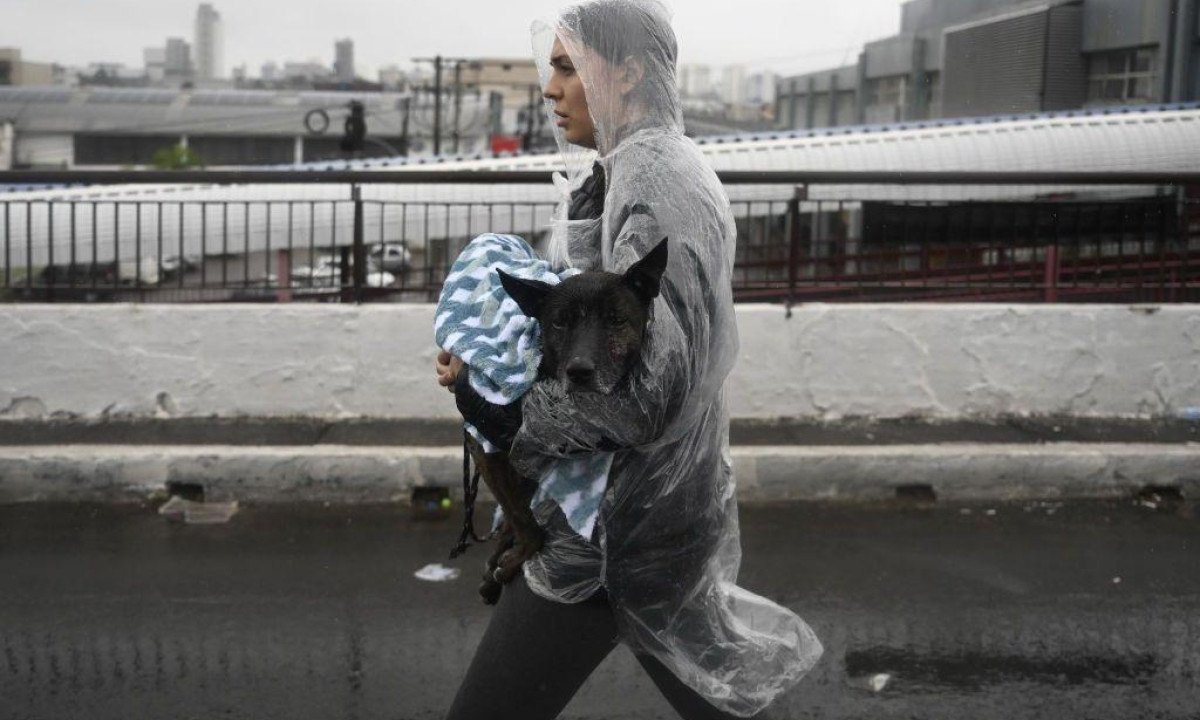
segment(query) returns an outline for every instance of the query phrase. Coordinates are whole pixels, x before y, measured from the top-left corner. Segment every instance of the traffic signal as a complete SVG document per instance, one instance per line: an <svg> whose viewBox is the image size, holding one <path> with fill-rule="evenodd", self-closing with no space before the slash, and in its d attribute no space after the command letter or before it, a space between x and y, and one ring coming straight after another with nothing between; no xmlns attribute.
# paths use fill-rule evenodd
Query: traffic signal
<svg viewBox="0 0 1200 720"><path fill-rule="evenodd" d="M340 144L341 149L345 152L358 152L363 150L367 130L365 118L365 109L363 103L359 101L351 101L349 105L350 113L344 124L344 134Z"/></svg>

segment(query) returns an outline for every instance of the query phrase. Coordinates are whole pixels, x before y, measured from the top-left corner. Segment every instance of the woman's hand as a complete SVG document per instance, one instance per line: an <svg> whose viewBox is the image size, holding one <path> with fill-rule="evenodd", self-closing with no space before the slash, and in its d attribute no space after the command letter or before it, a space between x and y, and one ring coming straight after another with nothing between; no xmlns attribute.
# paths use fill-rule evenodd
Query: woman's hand
<svg viewBox="0 0 1200 720"><path fill-rule="evenodd" d="M435 369L437 376L437 381L439 385L446 387L449 392L453 393L455 381L464 364L462 360L448 352L443 350L437 356L435 363Z"/></svg>

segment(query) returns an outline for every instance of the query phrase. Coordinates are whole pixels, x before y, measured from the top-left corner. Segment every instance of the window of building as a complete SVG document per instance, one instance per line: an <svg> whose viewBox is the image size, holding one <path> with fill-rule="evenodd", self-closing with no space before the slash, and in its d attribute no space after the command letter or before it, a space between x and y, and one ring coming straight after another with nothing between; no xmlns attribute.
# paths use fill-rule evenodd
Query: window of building
<svg viewBox="0 0 1200 720"><path fill-rule="evenodd" d="M1090 54L1088 60L1088 102L1094 104L1124 104L1155 101L1157 97L1155 86L1157 50L1154 46Z"/></svg>
<svg viewBox="0 0 1200 720"><path fill-rule="evenodd" d="M81 133L73 136L75 164L80 165L148 165L152 163L154 154L160 150L170 148L178 144L180 140L179 136L149 135L91 134Z"/></svg>
<svg viewBox="0 0 1200 720"><path fill-rule="evenodd" d="M867 87L868 91L867 100L867 105L902 107L904 104L906 84L906 76L899 75L869 80Z"/></svg>

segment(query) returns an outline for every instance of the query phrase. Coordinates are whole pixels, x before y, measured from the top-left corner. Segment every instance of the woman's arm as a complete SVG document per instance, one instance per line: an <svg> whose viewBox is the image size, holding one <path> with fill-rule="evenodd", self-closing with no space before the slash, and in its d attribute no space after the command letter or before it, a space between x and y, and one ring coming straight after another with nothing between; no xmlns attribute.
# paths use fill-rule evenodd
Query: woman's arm
<svg viewBox="0 0 1200 720"><path fill-rule="evenodd" d="M458 375L451 389L454 393L457 407L464 420L472 425L490 442L502 450L507 451L511 446L522 423L522 397L507 405L501 405L488 402L469 384L469 368L465 368Z"/></svg>

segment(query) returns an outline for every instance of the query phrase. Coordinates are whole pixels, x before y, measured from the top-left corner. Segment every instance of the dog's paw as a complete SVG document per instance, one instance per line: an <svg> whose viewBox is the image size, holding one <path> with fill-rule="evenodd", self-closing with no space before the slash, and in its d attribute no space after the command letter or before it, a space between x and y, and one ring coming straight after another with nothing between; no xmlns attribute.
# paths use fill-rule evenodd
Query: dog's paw
<svg viewBox="0 0 1200 720"><path fill-rule="evenodd" d="M485 579L479 586L478 591L484 603L488 605L496 605L503 589L501 584L495 580Z"/></svg>
<svg viewBox="0 0 1200 720"><path fill-rule="evenodd" d="M506 584L512 580L521 570L523 564L536 553L536 549L518 544L501 554L493 575L497 582Z"/></svg>

